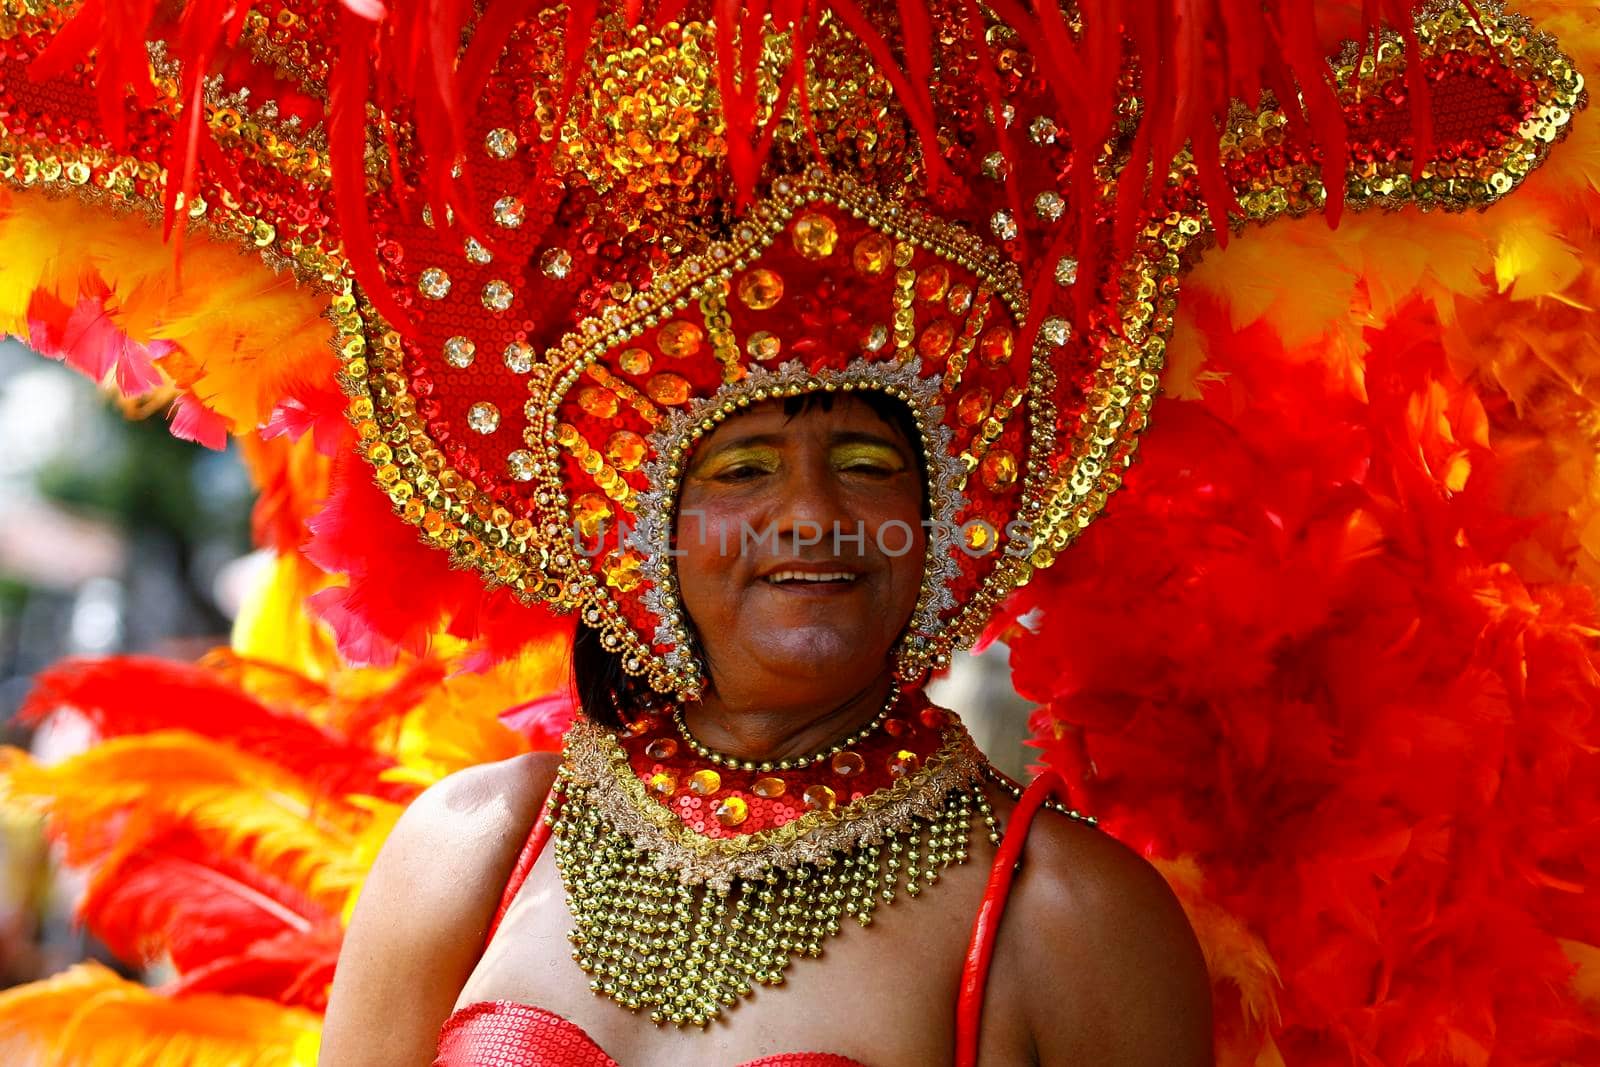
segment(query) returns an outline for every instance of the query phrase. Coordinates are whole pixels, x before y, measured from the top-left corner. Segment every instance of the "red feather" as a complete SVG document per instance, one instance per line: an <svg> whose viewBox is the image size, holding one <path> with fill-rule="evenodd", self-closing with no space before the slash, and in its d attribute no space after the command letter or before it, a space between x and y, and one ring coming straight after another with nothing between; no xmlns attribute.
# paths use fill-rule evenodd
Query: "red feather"
<svg viewBox="0 0 1600 1067"><path fill-rule="evenodd" d="M42 672L19 713L25 721L37 722L60 708L69 707L86 716L103 738L179 728L227 743L253 755L274 762L333 795L359 792L401 802L415 793L411 787L383 781L381 775L395 763L367 747L299 717L267 707L213 672L198 666L140 657L120 657L100 659L67 659Z"/></svg>
<svg viewBox="0 0 1600 1067"><path fill-rule="evenodd" d="M181 974L254 951L259 943L293 934L305 938L330 925L337 927L337 918L290 887L211 848L182 831L155 835L129 854L114 854L93 868L89 887L79 907L80 917L121 959L144 963L167 955Z"/></svg>

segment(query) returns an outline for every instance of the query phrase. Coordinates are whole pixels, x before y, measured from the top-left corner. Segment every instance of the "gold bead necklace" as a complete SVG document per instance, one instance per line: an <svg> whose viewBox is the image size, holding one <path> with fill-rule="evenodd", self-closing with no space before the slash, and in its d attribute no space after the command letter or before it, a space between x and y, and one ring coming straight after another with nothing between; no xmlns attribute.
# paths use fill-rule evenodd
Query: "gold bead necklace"
<svg viewBox="0 0 1600 1067"><path fill-rule="evenodd" d="M860 744L885 724L900 701L901 689L896 686L891 688L888 699L876 717L850 736L827 749L804 756L772 761L757 761L744 760L713 750L694 737L686 725L682 704L673 710L672 720L679 735L695 755L718 766L741 771L762 773L803 769L835 756Z"/></svg>

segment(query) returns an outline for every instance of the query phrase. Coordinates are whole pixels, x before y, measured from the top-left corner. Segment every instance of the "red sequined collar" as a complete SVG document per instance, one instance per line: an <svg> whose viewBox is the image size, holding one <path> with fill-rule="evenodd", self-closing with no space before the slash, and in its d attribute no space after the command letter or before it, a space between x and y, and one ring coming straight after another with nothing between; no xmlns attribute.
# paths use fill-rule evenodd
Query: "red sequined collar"
<svg viewBox="0 0 1600 1067"><path fill-rule="evenodd" d="M850 748L801 768L763 770L755 767L717 765L691 751L668 716L648 715L619 738L630 766L650 797L669 810L687 827L709 838L724 839L778 828L813 811L838 811L919 771L941 745L953 715L931 704L920 691L906 694L880 728Z"/></svg>

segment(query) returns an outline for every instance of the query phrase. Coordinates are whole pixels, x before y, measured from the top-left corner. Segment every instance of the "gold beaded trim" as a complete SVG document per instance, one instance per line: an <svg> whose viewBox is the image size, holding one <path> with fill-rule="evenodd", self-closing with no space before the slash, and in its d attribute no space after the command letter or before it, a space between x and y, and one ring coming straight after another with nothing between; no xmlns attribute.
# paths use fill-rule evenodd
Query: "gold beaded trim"
<svg viewBox="0 0 1600 1067"><path fill-rule="evenodd" d="M949 791L968 787L978 780L984 760L959 721L952 719L940 746L917 771L876 792L838 808L813 810L774 829L724 838L712 838L687 827L673 811L649 796L628 762L627 754L613 734L594 724L580 721L569 730L563 746L565 757L559 780L567 787L585 788L591 803L640 855L639 863L689 884L705 883L715 890L725 890L734 880L825 861L830 856L903 829L914 820L932 818Z"/></svg>
<svg viewBox="0 0 1600 1067"><path fill-rule="evenodd" d="M991 844L999 841L998 827L986 797L976 785L945 788L918 814L850 847L789 866L765 866L724 884L692 885L654 862L633 836L615 825L601 788L558 778L559 801L552 817L555 858L576 927L569 933L575 962L592 977L590 988L632 1010L649 1010L654 1022L704 1026L759 985L778 985L795 956L817 957L848 916L867 927L880 903L891 903L902 893L914 897L937 882L941 869L967 862L974 812L983 820Z"/></svg>

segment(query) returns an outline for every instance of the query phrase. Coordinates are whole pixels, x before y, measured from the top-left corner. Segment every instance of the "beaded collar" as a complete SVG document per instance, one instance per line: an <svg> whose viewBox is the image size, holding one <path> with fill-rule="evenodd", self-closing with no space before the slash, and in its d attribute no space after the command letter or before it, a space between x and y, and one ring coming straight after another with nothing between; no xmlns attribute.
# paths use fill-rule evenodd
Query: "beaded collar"
<svg viewBox="0 0 1600 1067"><path fill-rule="evenodd" d="M556 858L575 922L573 958L592 976L591 988L635 1010L648 1008L656 1021L703 1025L758 984L776 984L795 955L818 955L847 916L866 926L878 905L932 886L945 866L966 861L972 829L981 820L992 841L999 835L981 784L986 764L957 717L918 694L907 695L874 730L854 744L786 769L727 760L717 765L693 751L668 716L648 715L621 735L581 722L568 733L551 813Z"/></svg>

